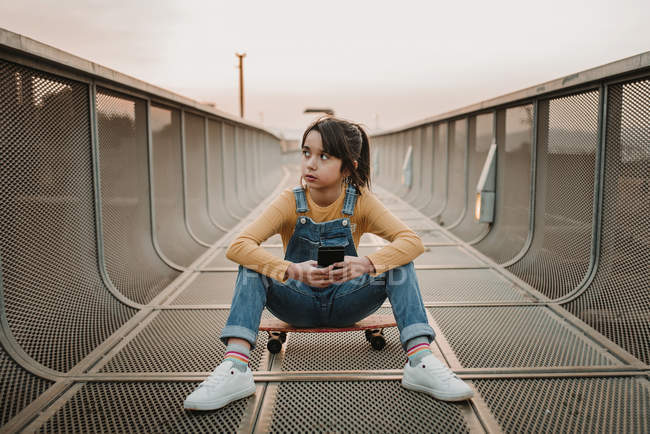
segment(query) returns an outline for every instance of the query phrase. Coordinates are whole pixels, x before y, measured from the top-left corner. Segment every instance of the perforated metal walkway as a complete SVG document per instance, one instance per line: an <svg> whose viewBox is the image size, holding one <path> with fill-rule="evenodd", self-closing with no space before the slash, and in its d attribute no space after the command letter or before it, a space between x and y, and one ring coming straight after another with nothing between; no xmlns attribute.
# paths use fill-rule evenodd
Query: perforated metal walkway
<svg viewBox="0 0 650 434"><path fill-rule="evenodd" d="M266 335L261 332L251 362L258 388L255 395L213 412L190 413L182 409L183 398L221 361L225 348L217 337L227 318L236 275L236 265L224 258L224 247L256 214L255 210L194 263L163 293L158 304L147 306L120 328L111 344L102 345L101 354L87 372L72 375L69 381L49 387L61 394L27 429L49 432L140 431L144 432L191 431L328 432L472 432L605 431L647 432L650 391L646 375L627 354L544 296L385 190L374 189L391 210L407 220L426 242L426 251L415 263L429 319L438 336L432 349L479 392L470 402L447 403L401 388L400 381L405 358L396 329L388 330L386 348L379 352L371 350L360 333L290 335L282 352L274 356L266 350ZM381 247L386 241L365 233L359 255ZM264 246L281 256L282 246L278 235L264 242ZM382 307L379 313L390 313L389 304Z"/></svg>
<svg viewBox="0 0 650 434"><path fill-rule="evenodd" d="M438 334L432 350L479 392L471 401L449 404L400 387L404 357L396 330L387 330L387 347L378 353L370 349L361 332L323 335L289 334L284 350L273 357L266 350L266 335L261 333L251 360L258 392L217 411L196 413L183 411L183 399L221 360L225 349L218 336L227 319L238 266L223 256L228 243L283 189L298 180L295 154L281 152L280 139L264 128L10 32L0 30L0 432L500 432L650 432L650 134L650 53L645 53L384 132L370 139L374 191L389 209L419 233L427 250L414 261L430 322ZM497 149L494 220L489 224L473 218L476 187L489 149ZM365 255L387 242L365 233L358 254ZM277 235L263 243L276 256L283 256L281 241ZM387 303L379 313L391 312Z"/></svg>

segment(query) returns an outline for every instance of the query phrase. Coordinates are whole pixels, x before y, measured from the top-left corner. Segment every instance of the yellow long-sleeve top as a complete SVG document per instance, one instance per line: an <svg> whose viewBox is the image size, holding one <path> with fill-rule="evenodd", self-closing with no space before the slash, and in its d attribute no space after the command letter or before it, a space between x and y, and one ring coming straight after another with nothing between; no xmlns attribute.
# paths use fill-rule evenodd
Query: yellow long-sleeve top
<svg viewBox="0 0 650 434"><path fill-rule="evenodd" d="M281 234L285 253L290 239L294 231L297 217L295 197L291 186L279 194L257 219L248 225L230 244L226 252L226 257L230 260L282 282L286 281L285 273L291 262L275 256L259 245L277 233ZM375 272L369 274L374 276L405 264L411 261L425 251L420 237L403 222L388 210L367 187L363 187L355 205L354 213L350 220L350 226L357 251L361 235L367 232L375 234L391 243L367 256L375 268ZM305 215L318 223L344 217L342 211L346 188L342 186L339 196L333 203L324 207L319 206L312 200L308 187L305 191L309 210Z"/></svg>

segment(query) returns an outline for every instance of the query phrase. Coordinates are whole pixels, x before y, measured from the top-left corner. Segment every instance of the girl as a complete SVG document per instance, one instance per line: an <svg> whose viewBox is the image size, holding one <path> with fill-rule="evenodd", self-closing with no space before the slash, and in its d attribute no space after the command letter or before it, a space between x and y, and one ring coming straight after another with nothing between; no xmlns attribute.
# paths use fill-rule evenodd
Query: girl
<svg viewBox="0 0 650 434"><path fill-rule="evenodd" d="M376 312L388 296L398 326L402 346L408 358L402 380L402 387L430 394L439 399L453 401L468 399L473 395L473 390L430 353L429 345L436 335L428 323L412 261L425 250L420 238L380 202L370 190L369 138L359 125L327 115L317 120L307 128L302 139L301 186L284 190L255 221L248 225L230 245L226 253L227 258L240 264L229 317L219 339L227 346L224 360L184 401L186 409L207 410L220 408L235 400L254 394L255 388L252 372L248 366L251 349L255 348L260 318L265 307L279 319L298 327L339 326L352 324ZM317 267L316 256L319 245L345 245L344 261L322 268ZM364 232L371 232L391 242L368 256L358 257L356 247ZM276 233L281 234L286 253L283 261L259 245Z"/></svg>

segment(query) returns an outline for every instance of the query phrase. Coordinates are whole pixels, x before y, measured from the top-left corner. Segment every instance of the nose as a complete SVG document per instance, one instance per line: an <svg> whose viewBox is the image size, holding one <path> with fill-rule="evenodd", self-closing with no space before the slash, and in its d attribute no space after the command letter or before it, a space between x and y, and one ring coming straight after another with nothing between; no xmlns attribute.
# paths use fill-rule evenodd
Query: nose
<svg viewBox="0 0 650 434"><path fill-rule="evenodd" d="M311 169L315 169L317 165L315 156L313 155L309 157L307 161L307 167Z"/></svg>

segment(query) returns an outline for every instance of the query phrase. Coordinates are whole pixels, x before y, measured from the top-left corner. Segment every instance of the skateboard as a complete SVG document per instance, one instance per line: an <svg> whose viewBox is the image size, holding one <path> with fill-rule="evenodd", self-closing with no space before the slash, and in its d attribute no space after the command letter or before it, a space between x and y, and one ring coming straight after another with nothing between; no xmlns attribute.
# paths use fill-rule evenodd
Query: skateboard
<svg viewBox="0 0 650 434"><path fill-rule="evenodd" d="M276 318L268 319L262 319L259 328L260 331L267 331L268 335L268 339L267 348L271 353L276 354L280 352L287 336L287 332L302 333L329 333L365 330L365 338L371 345L374 350L382 350L386 343L383 333L384 328L393 327L397 326L393 315L387 315L373 314L358 322L352 325L341 327L296 327L291 325Z"/></svg>

